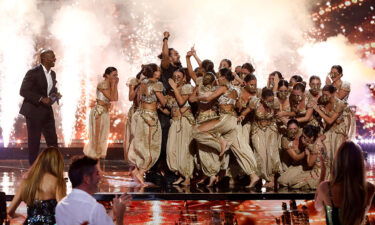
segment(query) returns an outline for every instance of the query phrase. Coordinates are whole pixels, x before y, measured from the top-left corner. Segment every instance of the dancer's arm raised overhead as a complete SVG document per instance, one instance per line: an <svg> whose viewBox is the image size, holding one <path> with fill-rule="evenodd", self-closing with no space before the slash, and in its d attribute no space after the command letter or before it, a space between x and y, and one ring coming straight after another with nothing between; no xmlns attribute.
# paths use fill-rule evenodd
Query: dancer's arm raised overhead
<svg viewBox="0 0 375 225"><path fill-rule="evenodd" d="M194 45L191 49L192 54L195 59L197 62L200 68L201 66L202 68L202 62L200 58L198 56L194 47Z"/></svg>
<svg viewBox="0 0 375 225"><path fill-rule="evenodd" d="M162 50L161 67L166 70L171 62L169 58L169 53L168 40L170 36L169 32L167 31L166 30L163 34L163 43Z"/></svg>
<svg viewBox="0 0 375 225"><path fill-rule="evenodd" d="M191 60L191 56L193 55L192 51L188 51L186 57L187 68L188 72L188 76L190 76L191 80L192 78L194 82L197 83L196 80L197 80L197 76L192 67Z"/></svg>

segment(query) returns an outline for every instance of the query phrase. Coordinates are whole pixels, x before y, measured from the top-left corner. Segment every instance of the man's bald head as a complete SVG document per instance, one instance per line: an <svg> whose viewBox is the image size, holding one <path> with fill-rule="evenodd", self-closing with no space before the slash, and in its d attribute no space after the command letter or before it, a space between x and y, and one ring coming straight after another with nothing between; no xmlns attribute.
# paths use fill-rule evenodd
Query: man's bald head
<svg viewBox="0 0 375 225"><path fill-rule="evenodd" d="M54 52L50 49L43 49L40 54L40 58L41 64L43 64L48 70L53 67L54 67L56 59L55 56Z"/></svg>

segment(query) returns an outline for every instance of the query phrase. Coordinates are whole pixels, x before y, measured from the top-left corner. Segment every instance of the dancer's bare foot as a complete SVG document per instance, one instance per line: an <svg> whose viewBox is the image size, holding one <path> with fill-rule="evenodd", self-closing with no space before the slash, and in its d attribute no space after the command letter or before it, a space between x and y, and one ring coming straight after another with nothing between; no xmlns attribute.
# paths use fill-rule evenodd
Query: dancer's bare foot
<svg viewBox="0 0 375 225"><path fill-rule="evenodd" d="M267 188L273 188L274 186L274 182L267 182L264 186Z"/></svg>
<svg viewBox="0 0 375 225"><path fill-rule="evenodd" d="M250 175L251 182L250 183L247 187L246 185L246 188L250 188L254 187L259 180L260 178L254 173Z"/></svg>
<svg viewBox="0 0 375 225"><path fill-rule="evenodd" d="M133 180L137 180L136 176L134 175L138 172L137 168L134 168L130 173L131 176Z"/></svg>
<svg viewBox="0 0 375 225"><path fill-rule="evenodd" d="M176 181L171 184L176 185L178 185L182 183L184 179L182 178L184 177L179 177Z"/></svg>
<svg viewBox="0 0 375 225"><path fill-rule="evenodd" d="M227 150L229 150L231 143L227 141L223 138L220 138L220 141L221 151L219 156L222 157Z"/></svg>
<svg viewBox="0 0 375 225"><path fill-rule="evenodd" d="M134 172L134 176L135 176L137 182L141 184L142 186L146 186L145 182L144 184L143 174L141 170L138 170Z"/></svg>
<svg viewBox="0 0 375 225"><path fill-rule="evenodd" d="M208 177L203 177L197 181L196 184L203 184L207 178Z"/></svg>
<svg viewBox="0 0 375 225"><path fill-rule="evenodd" d="M181 183L183 186L190 186L190 178L185 178L185 181Z"/></svg>
<svg viewBox="0 0 375 225"><path fill-rule="evenodd" d="M217 177L215 176L211 176L210 178L209 185L208 183L207 187L213 187L217 182Z"/></svg>

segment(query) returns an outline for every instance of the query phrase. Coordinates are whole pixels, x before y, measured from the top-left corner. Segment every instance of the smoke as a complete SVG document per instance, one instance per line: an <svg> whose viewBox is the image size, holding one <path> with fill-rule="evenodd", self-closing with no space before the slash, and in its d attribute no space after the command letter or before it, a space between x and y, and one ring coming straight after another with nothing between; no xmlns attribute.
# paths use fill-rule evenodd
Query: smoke
<svg viewBox="0 0 375 225"><path fill-rule="evenodd" d="M182 2L180 1L164 0L162 1L136 1L140 3L148 2L149 6L147 14L153 16L156 20L160 21L160 25L156 28L159 34L159 40L161 40L164 29L171 32L170 45L179 51L183 59L185 54L194 44L198 54L203 59L209 58L214 61L217 68L221 59L226 58L231 59L234 66L241 65L248 60L254 64L261 85L265 84L264 78L271 72L277 69L287 74L291 72L298 62L296 49L303 46L306 41L305 34L312 25L308 10L308 1L289 1L285 0L277 1L247 1L243 0L227 1L207 0L203 1L195 0ZM139 7L134 7L133 12L140 13Z"/></svg>
<svg viewBox="0 0 375 225"><path fill-rule="evenodd" d="M13 131L14 122L18 115L19 109L19 105L22 99L19 94L19 90L23 77L33 62L34 54L35 36L39 34L44 21L36 6L36 1L32 0L4 0L0 2L0 124L3 140L5 148L9 143L9 139Z"/></svg>
<svg viewBox="0 0 375 225"><path fill-rule="evenodd" d="M351 91L349 98L349 103L355 104L361 107L367 105L368 99L364 98L364 96L368 95L368 88L366 88L366 84L374 81L375 73L373 69L367 65L365 61L362 61L355 45L349 43L346 37L339 35L338 36L332 37L323 42L307 44L298 50L301 57L300 70L305 71L306 77L313 75L319 75L323 83L324 83L332 65L341 65L343 68L343 80L351 83Z"/></svg>

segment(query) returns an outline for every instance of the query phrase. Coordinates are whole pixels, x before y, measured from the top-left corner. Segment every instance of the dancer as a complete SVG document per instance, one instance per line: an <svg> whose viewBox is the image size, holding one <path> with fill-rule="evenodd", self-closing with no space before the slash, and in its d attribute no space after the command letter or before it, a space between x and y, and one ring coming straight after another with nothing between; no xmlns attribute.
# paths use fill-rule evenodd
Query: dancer
<svg viewBox="0 0 375 225"><path fill-rule="evenodd" d="M56 73L51 68L55 66L56 58L54 52L51 50L42 50L40 56L40 65L28 71L23 80L20 90L20 94L24 99L20 110L20 114L24 115L26 119L28 138L28 144L29 164L32 165L36 158L37 158L40 146L40 139L42 133L48 146L58 147L58 140L56 132L54 116L52 105L59 100L61 96L56 87Z"/></svg>
<svg viewBox="0 0 375 225"><path fill-rule="evenodd" d="M132 175L141 185L145 185L143 176L156 162L160 156L162 137L161 138L162 133L161 126L157 114L158 105L165 106L166 100L162 93L163 89L163 84L159 81L161 72L159 67L155 64L143 65L142 74L147 77L141 83L137 93L140 103L140 105L137 113L133 115L132 123L134 123L134 137L130 146L127 158L137 167L132 171Z"/></svg>
<svg viewBox="0 0 375 225"><path fill-rule="evenodd" d="M190 179L192 178L194 167L194 156L192 153L191 145L192 137L192 128L195 124L195 119L192 113L190 105L188 101L189 96L193 93L193 88L191 85L186 83L186 75L184 69L180 69L174 72L172 79L168 80L173 90L167 97L167 103L166 105L170 111L172 116L171 125L169 132L167 146L167 163L171 171L176 173L180 177L172 184L177 184L190 185Z"/></svg>
<svg viewBox="0 0 375 225"><path fill-rule="evenodd" d="M291 110L295 115L296 120L300 123L301 127L303 127L308 124L315 125L313 126L318 126L321 124L311 115L313 115L312 100L309 101L309 98L306 97L305 90L305 84L304 84L300 82L295 84L289 98L291 107Z"/></svg>
<svg viewBox="0 0 375 225"><path fill-rule="evenodd" d="M307 125L303 128L303 132L298 144L298 147L301 153L297 154L294 151L288 147L288 153L292 157L294 161L300 161L306 155L306 163L305 168L299 167L289 167L284 174L281 175L279 179L279 184L293 188L305 188L316 189L318 184L325 179L326 176L329 172L330 167L326 167L328 162L326 155L326 149L322 141L322 136L319 136L320 128L312 125Z"/></svg>
<svg viewBox="0 0 375 225"><path fill-rule="evenodd" d="M260 97L261 93L261 89L257 88L257 78L253 75L251 74L244 77L245 87L241 88L241 92L238 100L236 103L236 107L238 112L242 112L242 111L246 110L247 107L251 99L255 98ZM252 118L249 113L241 122L242 126L242 133L244 138L244 142L248 144L250 144L250 138L251 128Z"/></svg>
<svg viewBox="0 0 375 225"><path fill-rule="evenodd" d="M336 97L342 100L346 103L347 103L351 89L350 88L350 83L345 81L340 80L343 76L343 70L341 66L339 65L335 65L331 67L331 70L326 80L326 84L332 84L336 89Z"/></svg>
<svg viewBox="0 0 375 225"><path fill-rule="evenodd" d="M105 81L101 81L97 86L96 95L96 104L91 110L89 118L89 142L85 146L83 150L85 155L95 159L103 159L106 157L108 145L108 139L110 127L110 116L109 118L110 101L118 101L118 91L117 86L119 81L118 76L118 72L116 68L112 67L108 67L105 71L103 76Z"/></svg>
<svg viewBox="0 0 375 225"><path fill-rule="evenodd" d="M290 78L289 83L291 92L292 91L295 84L300 83L304 83L302 76L298 75L294 75Z"/></svg>
<svg viewBox="0 0 375 225"><path fill-rule="evenodd" d="M128 157L128 153L130 146L131 141L134 137L134 132L132 132L132 120L133 116L137 111L139 104L137 96L137 91L140 83L144 77L141 73L143 71L141 70L137 75L137 76L132 78L128 81L126 85L129 87L129 101L133 103L128 112L127 117L125 128L124 143L124 158L126 162L128 162L127 155ZM134 131L134 126L133 129Z"/></svg>
<svg viewBox="0 0 375 225"><path fill-rule="evenodd" d="M295 116L295 113L291 111L291 108L289 98L289 94L290 94L288 89L289 83L285 80L281 80L275 85L277 88L277 98L279 102L280 108L279 112L277 114L277 123L279 128L279 132L281 133L285 132L286 127L285 127L288 122L290 118Z"/></svg>
<svg viewBox="0 0 375 225"><path fill-rule="evenodd" d="M205 73L202 78L201 86L200 84L194 89L193 93L189 98L189 102L197 103L198 108L196 118L196 123L197 128L204 127L208 123L213 123L218 122L220 117L217 112L217 101L212 101L208 102L199 100L198 97L211 95L216 89L214 85L215 79L215 75L211 73ZM210 177L210 181L208 186L212 186L216 181L216 176L220 171L221 166L219 156L220 148L220 144L214 146L214 148L206 144L202 144L197 141L198 153L201 170L205 176ZM195 137L193 129L193 139ZM201 179L202 183L205 179Z"/></svg>
<svg viewBox="0 0 375 225"><path fill-rule="evenodd" d="M300 127L297 120L293 119L290 119L287 124L287 130L283 135L281 139L281 147L280 158L282 165L284 173L282 173L278 180L279 183L284 183L284 180L297 175L302 169L302 161L306 156L305 152L300 151L299 143L300 137L302 132L300 132Z"/></svg>
<svg viewBox="0 0 375 225"><path fill-rule="evenodd" d="M308 92L306 94L309 101L313 101L318 102L319 97L322 95L321 86L321 82L320 77L314 75L309 78L309 84L310 88Z"/></svg>
<svg viewBox="0 0 375 225"><path fill-rule="evenodd" d="M283 80L283 78L282 74L278 71L273 71L275 72L270 73L267 81L267 88L268 88L274 91L274 93L276 93L278 89L278 82L281 80Z"/></svg>
<svg viewBox="0 0 375 225"><path fill-rule="evenodd" d="M250 102L246 110L242 112L238 120L242 121L246 115L252 111L254 111L254 121L252 125L251 138L254 149L255 156L258 164L258 168L260 172L260 177L266 180L268 188L274 185L273 180L274 175L281 172L281 166L279 154L279 135L276 124L276 117L279 107L277 99L275 98L272 90L265 88L262 91L261 98L253 98Z"/></svg>
<svg viewBox="0 0 375 225"><path fill-rule="evenodd" d="M180 60L180 56L178 52L174 48L170 48L168 41L171 34L166 30L163 34L163 38L162 53L158 56L161 60L160 69L161 70L160 81L162 83L164 90L162 90L164 95L169 91L173 90L172 89L168 82L169 79L172 78L174 72L182 67ZM169 182L171 181L164 178L171 178L173 181L173 173L170 172L166 161L166 151L167 141L170 125L170 116L165 114L159 110L157 112L161 127L162 132L161 135L162 135L160 156L156 163L150 170L148 177L150 180L157 181L155 180ZM167 174L169 176L163 176Z"/></svg>
<svg viewBox="0 0 375 225"><path fill-rule="evenodd" d="M239 95L239 90L229 83L235 78L232 73L228 68L224 68L219 71L219 87L210 95L198 97L199 101L205 101L209 102L217 99L219 107L220 117L220 121L209 122L200 126L194 136L198 143L205 144L218 150L220 143L220 156L223 156L226 150L231 149L238 163L245 173L251 177L251 182L249 187L253 187L260 178L256 175L257 169L256 163L253 152L248 143L245 142L245 138L242 132L242 126L237 124L237 114L235 110L235 105ZM220 134L220 137L216 137L211 134ZM226 169L225 167L221 169Z"/></svg>
<svg viewBox="0 0 375 225"><path fill-rule="evenodd" d="M336 97L336 88L332 85L327 85L323 88L320 102L324 105L322 106L318 106L317 103L313 103L312 108L324 119L324 134L326 138L324 141L324 143L327 149L327 152L330 164L328 165L331 166L332 164L333 158L336 152L343 142L347 140L350 127L348 125L349 123L347 118L343 116L343 112L347 106L344 102Z"/></svg>
<svg viewBox="0 0 375 225"><path fill-rule="evenodd" d="M350 92L351 91L350 84L349 82L343 81L341 79L343 76L343 70L341 66L339 65L334 65L333 67L332 65L329 75L326 80L326 84L332 84L336 89L336 97L341 100L346 104L348 105L348 101ZM343 113L346 118L348 119L344 122L346 122L348 127L349 127L348 135L348 139L354 139L356 132L356 128L355 115L349 107L346 107Z"/></svg>

